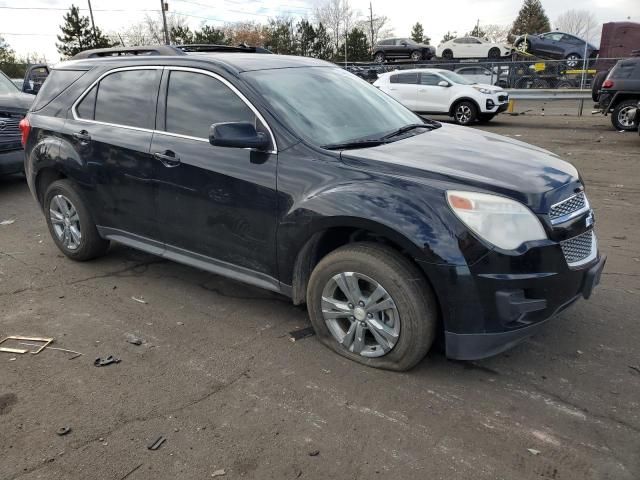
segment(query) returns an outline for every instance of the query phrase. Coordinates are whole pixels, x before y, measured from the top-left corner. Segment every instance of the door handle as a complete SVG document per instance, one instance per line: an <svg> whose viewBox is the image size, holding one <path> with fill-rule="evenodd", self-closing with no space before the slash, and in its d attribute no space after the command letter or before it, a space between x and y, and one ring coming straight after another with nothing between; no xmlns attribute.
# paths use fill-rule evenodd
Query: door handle
<svg viewBox="0 0 640 480"><path fill-rule="evenodd" d="M158 160L167 168L171 168L179 166L181 162L179 157L176 156L174 152L168 150L164 153L156 152L152 155Z"/></svg>
<svg viewBox="0 0 640 480"><path fill-rule="evenodd" d="M76 132L72 134L73 137L78 140L82 143L87 143L91 141L91 137L89 134L86 130L81 130L80 132Z"/></svg>

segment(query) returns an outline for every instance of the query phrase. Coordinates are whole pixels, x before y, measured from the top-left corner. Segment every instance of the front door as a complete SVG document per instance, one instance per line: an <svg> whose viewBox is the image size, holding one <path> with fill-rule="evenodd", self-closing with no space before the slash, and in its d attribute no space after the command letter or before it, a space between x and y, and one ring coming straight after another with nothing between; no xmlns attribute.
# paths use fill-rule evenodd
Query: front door
<svg viewBox="0 0 640 480"><path fill-rule="evenodd" d="M72 109L71 114L65 124L65 147L70 146L74 150L65 154L71 157L77 156L83 165L80 169L88 174L79 185L90 204L96 225L113 230L109 234L131 234L157 240L158 232L156 223L154 171L157 163L149 153L155 121L156 104L162 68L147 67L139 68L120 69L106 75L89 90Z"/></svg>
<svg viewBox="0 0 640 480"><path fill-rule="evenodd" d="M418 103L419 107L417 111L433 113L447 113L449 108L448 100L449 96L448 87L438 85L443 79L439 76L435 74L422 72L420 75L420 83L418 87Z"/></svg>
<svg viewBox="0 0 640 480"><path fill-rule="evenodd" d="M209 72L167 67L162 83L158 112L158 127L153 137L151 152L157 159L158 205L159 228L168 253L182 256L182 260L196 264L202 262L246 274L277 278L275 245L276 227L276 177L277 157L274 144L269 152L212 146L208 141L210 126L215 123L249 121L273 139L270 132L261 118L226 80Z"/></svg>

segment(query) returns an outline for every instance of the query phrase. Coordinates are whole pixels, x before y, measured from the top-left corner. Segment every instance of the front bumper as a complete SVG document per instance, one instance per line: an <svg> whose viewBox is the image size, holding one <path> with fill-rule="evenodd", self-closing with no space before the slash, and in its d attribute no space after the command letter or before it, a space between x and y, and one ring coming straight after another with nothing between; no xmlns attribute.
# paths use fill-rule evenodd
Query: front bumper
<svg viewBox="0 0 640 480"><path fill-rule="evenodd" d="M578 290L571 293L571 287L561 278L549 282L547 291L556 293L545 298L526 298L525 294L540 296L532 291L541 289L540 281L534 288L508 289L500 289L495 292L497 314L499 323L505 326L504 331L494 332L472 333L468 334L445 331L445 341L447 357L460 360L475 360L495 355L511 348L537 332L548 320L568 307L581 297L588 299L599 282L606 260L606 256L601 256L590 266L572 275L573 279L580 278ZM560 297L554 285L565 283ZM511 280L521 282L516 273ZM522 325L510 329L509 325ZM538 279L544 283L544 277ZM567 295L563 300L562 294Z"/></svg>
<svg viewBox="0 0 640 480"><path fill-rule="evenodd" d="M481 107L482 113L500 113L506 111L508 107L509 99L508 94L504 93L499 95L492 95L486 99L484 103Z"/></svg>
<svg viewBox="0 0 640 480"><path fill-rule="evenodd" d="M0 151L0 175L5 175L22 172L24 169L24 150L20 149L21 150Z"/></svg>

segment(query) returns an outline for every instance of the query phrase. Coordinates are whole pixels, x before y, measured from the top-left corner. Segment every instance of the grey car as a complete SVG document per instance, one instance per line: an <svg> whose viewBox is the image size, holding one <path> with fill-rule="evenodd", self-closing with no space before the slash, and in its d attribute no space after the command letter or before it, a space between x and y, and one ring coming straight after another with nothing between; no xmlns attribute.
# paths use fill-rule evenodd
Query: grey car
<svg viewBox="0 0 640 480"><path fill-rule="evenodd" d="M409 38L390 38L378 42L373 49L373 58L376 63L383 63L387 60L400 59L408 59L415 62L423 60L429 60L435 56L436 51L435 47L421 43L418 43Z"/></svg>
<svg viewBox="0 0 640 480"><path fill-rule="evenodd" d="M19 127L19 122L23 118L33 102L34 96L20 91L16 86L4 73L0 72L0 175L16 173L23 171L24 165L24 156L21 141L21 133Z"/></svg>
<svg viewBox="0 0 640 480"><path fill-rule="evenodd" d="M580 65L580 61L584 58L586 49L586 58L595 58L599 50L593 45L588 43L584 40L571 34L556 31L541 34L525 35L518 37L514 43L515 48L519 51L533 54L541 57L545 57L557 59L567 59L567 67L574 68Z"/></svg>

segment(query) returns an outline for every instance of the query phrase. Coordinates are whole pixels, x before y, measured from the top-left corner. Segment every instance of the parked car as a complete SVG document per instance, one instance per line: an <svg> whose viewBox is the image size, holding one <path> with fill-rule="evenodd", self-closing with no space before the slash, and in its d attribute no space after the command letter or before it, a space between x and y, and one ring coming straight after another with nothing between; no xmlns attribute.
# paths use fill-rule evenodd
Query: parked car
<svg viewBox="0 0 640 480"><path fill-rule="evenodd" d="M380 41L373 47L373 58L376 63L383 63L388 60L409 59L415 62L423 60L429 60L435 56L436 51L435 47L421 43L418 43L409 38L393 38Z"/></svg>
<svg viewBox="0 0 640 480"><path fill-rule="evenodd" d="M487 122L494 118L497 114L506 110L508 106L508 94L500 87L483 84L477 84L454 72L442 69L415 69L390 72L380 75L374 85L397 100L411 110L421 114L440 114L452 116L459 125L468 125L478 121Z"/></svg>
<svg viewBox="0 0 640 480"><path fill-rule="evenodd" d="M586 47L586 58L595 58L598 53L598 49L594 46L579 38L573 35L557 31L533 35L524 35L517 38L514 43L515 48L520 51L533 54L538 56L556 59L566 59L567 67L574 68L579 66L585 53L585 45Z"/></svg>
<svg viewBox="0 0 640 480"><path fill-rule="evenodd" d="M294 304L306 304L318 340L339 354L368 366L397 370L409 369L423 358L440 331L450 358L476 359L502 352L540 329L545 321L581 297L590 298L606 261L598 250L591 211L578 170L554 154L500 135L422 119L384 93L333 64L312 58L240 53L188 54L169 46L159 46L155 54L76 59L56 66L21 125L26 151L26 173L30 189L43 212L54 243L68 257L82 262L105 254L113 241L289 296Z"/></svg>
<svg viewBox="0 0 640 480"><path fill-rule="evenodd" d="M635 109L640 98L640 56L619 60L606 77L597 96L597 100L599 108L605 115L611 114L611 121L613 126L618 130L635 130L635 125L632 113Z"/></svg>
<svg viewBox="0 0 640 480"><path fill-rule="evenodd" d="M460 58L486 58L497 59L501 57L510 55L514 51L512 47L504 43L494 43L478 37L467 36L453 39L438 45L436 52L438 57L447 59Z"/></svg>
<svg viewBox="0 0 640 480"><path fill-rule="evenodd" d="M19 123L26 114L34 99L33 95L26 94L20 91L16 86L4 73L0 72L0 175L6 175L21 172L24 167L24 154L21 143L21 133L19 127Z"/></svg>
<svg viewBox="0 0 640 480"><path fill-rule="evenodd" d="M506 89L508 85L507 79L508 80L509 67L495 67L492 69L487 68L480 65L471 65L460 67L455 69L455 73L462 76L473 83L495 85Z"/></svg>

